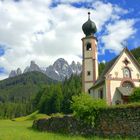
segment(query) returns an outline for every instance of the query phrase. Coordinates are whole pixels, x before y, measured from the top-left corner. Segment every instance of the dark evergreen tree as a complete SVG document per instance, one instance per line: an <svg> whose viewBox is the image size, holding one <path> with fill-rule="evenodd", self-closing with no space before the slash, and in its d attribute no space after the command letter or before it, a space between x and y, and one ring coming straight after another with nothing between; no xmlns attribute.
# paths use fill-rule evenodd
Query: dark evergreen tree
<svg viewBox="0 0 140 140"><path fill-rule="evenodd" d="M39 109L41 113L45 113L48 114L60 112L66 113L70 113L72 112L70 108L71 103L73 94L74 95L79 95L81 92L81 76L73 75L72 75L70 79L66 79L62 84L58 83L59 84L53 84L45 87L45 89L40 90L35 98L35 101L34 101L36 105Z"/></svg>
<svg viewBox="0 0 140 140"><path fill-rule="evenodd" d="M62 88L64 98L62 104L62 112L67 113L71 113L72 111L70 107L72 99L73 94L74 95L78 95L80 94L82 90L81 75L80 76L74 75L72 75L70 79L65 81L63 84L63 90Z"/></svg>
<svg viewBox="0 0 140 140"><path fill-rule="evenodd" d="M99 76L100 76L105 67L105 63L101 63L103 62L99 63Z"/></svg>

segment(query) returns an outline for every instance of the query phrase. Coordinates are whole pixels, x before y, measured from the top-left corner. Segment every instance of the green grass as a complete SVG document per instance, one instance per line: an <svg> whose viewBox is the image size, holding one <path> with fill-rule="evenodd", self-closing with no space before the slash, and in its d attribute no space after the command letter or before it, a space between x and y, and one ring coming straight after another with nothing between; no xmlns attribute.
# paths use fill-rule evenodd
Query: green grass
<svg viewBox="0 0 140 140"><path fill-rule="evenodd" d="M27 116L19 117L20 118L11 119L14 121L20 121L18 122L22 121L25 121L34 120L42 118L47 118L51 117L45 114L39 114L38 111L36 111L31 114Z"/></svg>
<svg viewBox="0 0 140 140"><path fill-rule="evenodd" d="M103 140L103 138L94 137L90 138L86 138L78 136L72 136L56 134L51 133L43 132L36 131L31 128L32 124L32 121L19 121L21 122L16 121L4 120L0 120L0 140ZM106 140L109 140L107 137ZM114 137L113 140L115 140ZM118 138L115 139L118 140Z"/></svg>
<svg viewBox="0 0 140 140"><path fill-rule="evenodd" d="M86 138L79 137L75 137L67 136L56 134L44 132L39 132L31 129L32 123L32 121L25 121L19 122L7 120L0 120L0 140L86 140Z"/></svg>
<svg viewBox="0 0 140 140"><path fill-rule="evenodd" d="M65 116L61 113L57 113L49 115L51 116L44 114L40 114L39 111L36 111L31 114L26 116L25 116L12 119L14 121L19 121L17 122L26 121L31 121L44 118L56 117L59 116L57 117L61 117Z"/></svg>

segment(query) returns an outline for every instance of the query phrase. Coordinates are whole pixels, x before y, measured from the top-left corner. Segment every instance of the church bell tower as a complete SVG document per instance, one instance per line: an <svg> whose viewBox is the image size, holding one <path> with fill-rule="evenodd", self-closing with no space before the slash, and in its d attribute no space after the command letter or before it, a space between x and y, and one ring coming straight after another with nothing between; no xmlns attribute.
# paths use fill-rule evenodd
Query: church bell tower
<svg viewBox="0 0 140 140"><path fill-rule="evenodd" d="M90 19L90 12L88 12L88 21L83 24L82 29L85 35L84 39L83 37L82 39L82 43L83 57L82 66L83 64L82 79L82 88L83 92L84 92L88 93L90 88L93 86L98 77L98 63L97 52L98 54L97 49L97 39L94 34L98 31L97 30L95 23Z"/></svg>

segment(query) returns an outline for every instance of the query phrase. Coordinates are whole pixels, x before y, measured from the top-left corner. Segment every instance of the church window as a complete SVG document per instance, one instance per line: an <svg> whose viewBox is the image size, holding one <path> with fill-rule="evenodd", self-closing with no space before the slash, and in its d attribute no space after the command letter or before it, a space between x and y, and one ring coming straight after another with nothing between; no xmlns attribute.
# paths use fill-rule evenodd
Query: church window
<svg viewBox="0 0 140 140"><path fill-rule="evenodd" d="M125 81L122 85L122 87L131 88L135 87L132 85L134 84L128 81Z"/></svg>
<svg viewBox="0 0 140 140"><path fill-rule="evenodd" d="M102 99L103 99L103 89L100 89L99 92L99 98Z"/></svg>
<svg viewBox="0 0 140 140"><path fill-rule="evenodd" d="M125 61L123 61L126 66L130 63L127 59L126 57L124 60Z"/></svg>
<svg viewBox="0 0 140 140"><path fill-rule="evenodd" d="M89 71L87 71L87 75L90 76L91 72Z"/></svg>
<svg viewBox="0 0 140 140"><path fill-rule="evenodd" d="M91 50L91 43L87 43L86 50L89 51Z"/></svg>
<svg viewBox="0 0 140 140"><path fill-rule="evenodd" d="M116 106L117 105L121 104L121 101L117 100L115 102Z"/></svg>
<svg viewBox="0 0 140 140"><path fill-rule="evenodd" d="M125 78L131 78L131 73L129 68L127 67L126 66L123 70L123 74Z"/></svg>

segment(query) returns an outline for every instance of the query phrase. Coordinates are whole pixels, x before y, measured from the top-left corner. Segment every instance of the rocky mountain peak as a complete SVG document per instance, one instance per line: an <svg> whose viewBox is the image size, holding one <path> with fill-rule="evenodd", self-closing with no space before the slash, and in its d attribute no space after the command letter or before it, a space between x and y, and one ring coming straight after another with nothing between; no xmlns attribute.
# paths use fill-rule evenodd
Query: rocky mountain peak
<svg viewBox="0 0 140 140"><path fill-rule="evenodd" d="M61 58L57 60L56 60L53 65L54 68L55 66L56 70L61 70L59 69L63 70L68 69L66 68L70 66L69 65L67 61Z"/></svg>
<svg viewBox="0 0 140 140"><path fill-rule="evenodd" d="M22 70L19 68L18 67L16 73L17 71L17 75L21 75L22 74Z"/></svg>
<svg viewBox="0 0 140 140"><path fill-rule="evenodd" d="M30 63L30 66L35 65L35 61L32 60Z"/></svg>
<svg viewBox="0 0 140 140"><path fill-rule="evenodd" d="M67 61L65 59L61 58L60 58L56 60L53 65L49 66L46 70L46 72L47 76L51 77L51 78L59 81L63 81L65 78L69 78L72 74L80 74L81 72L81 67L77 66L80 64L79 62L78 65L74 62L76 61L74 61L69 65Z"/></svg>
<svg viewBox="0 0 140 140"><path fill-rule="evenodd" d="M75 61L72 61L71 66L75 67L77 65Z"/></svg>
<svg viewBox="0 0 140 140"><path fill-rule="evenodd" d="M12 70L9 75L9 77L14 77L22 74L22 72L20 68L17 68L17 70Z"/></svg>
<svg viewBox="0 0 140 140"><path fill-rule="evenodd" d="M74 61L69 65L67 61L65 59L61 58L57 59L53 64L54 65L51 65L45 68L41 68L34 62L36 61L31 61L30 64L30 66L27 66L24 71L24 73L28 72L35 71L41 72L45 74L52 79L60 81L62 81L66 78L68 78L73 74L80 74L82 70L82 67L80 63L79 62L77 63ZM18 70L12 70L9 75L9 77L12 77L22 74L22 72L20 68L16 69Z"/></svg>
<svg viewBox="0 0 140 140"><path fill-rule="evenodd" d="M72 70L72 73L76 74L80 74L82 70L82 67L80 63L78 61L77 63L74 61L73 60L70 66Z"/></svg>
<svg viewBox="0 0 140 140"><path fill-rule="evenodd" d="M39 66L35 63L36 62L32 60L30 63L30 66L27 66L24 71L24 73L33 71L37 71L41 72L41 70Z"/></svg>

